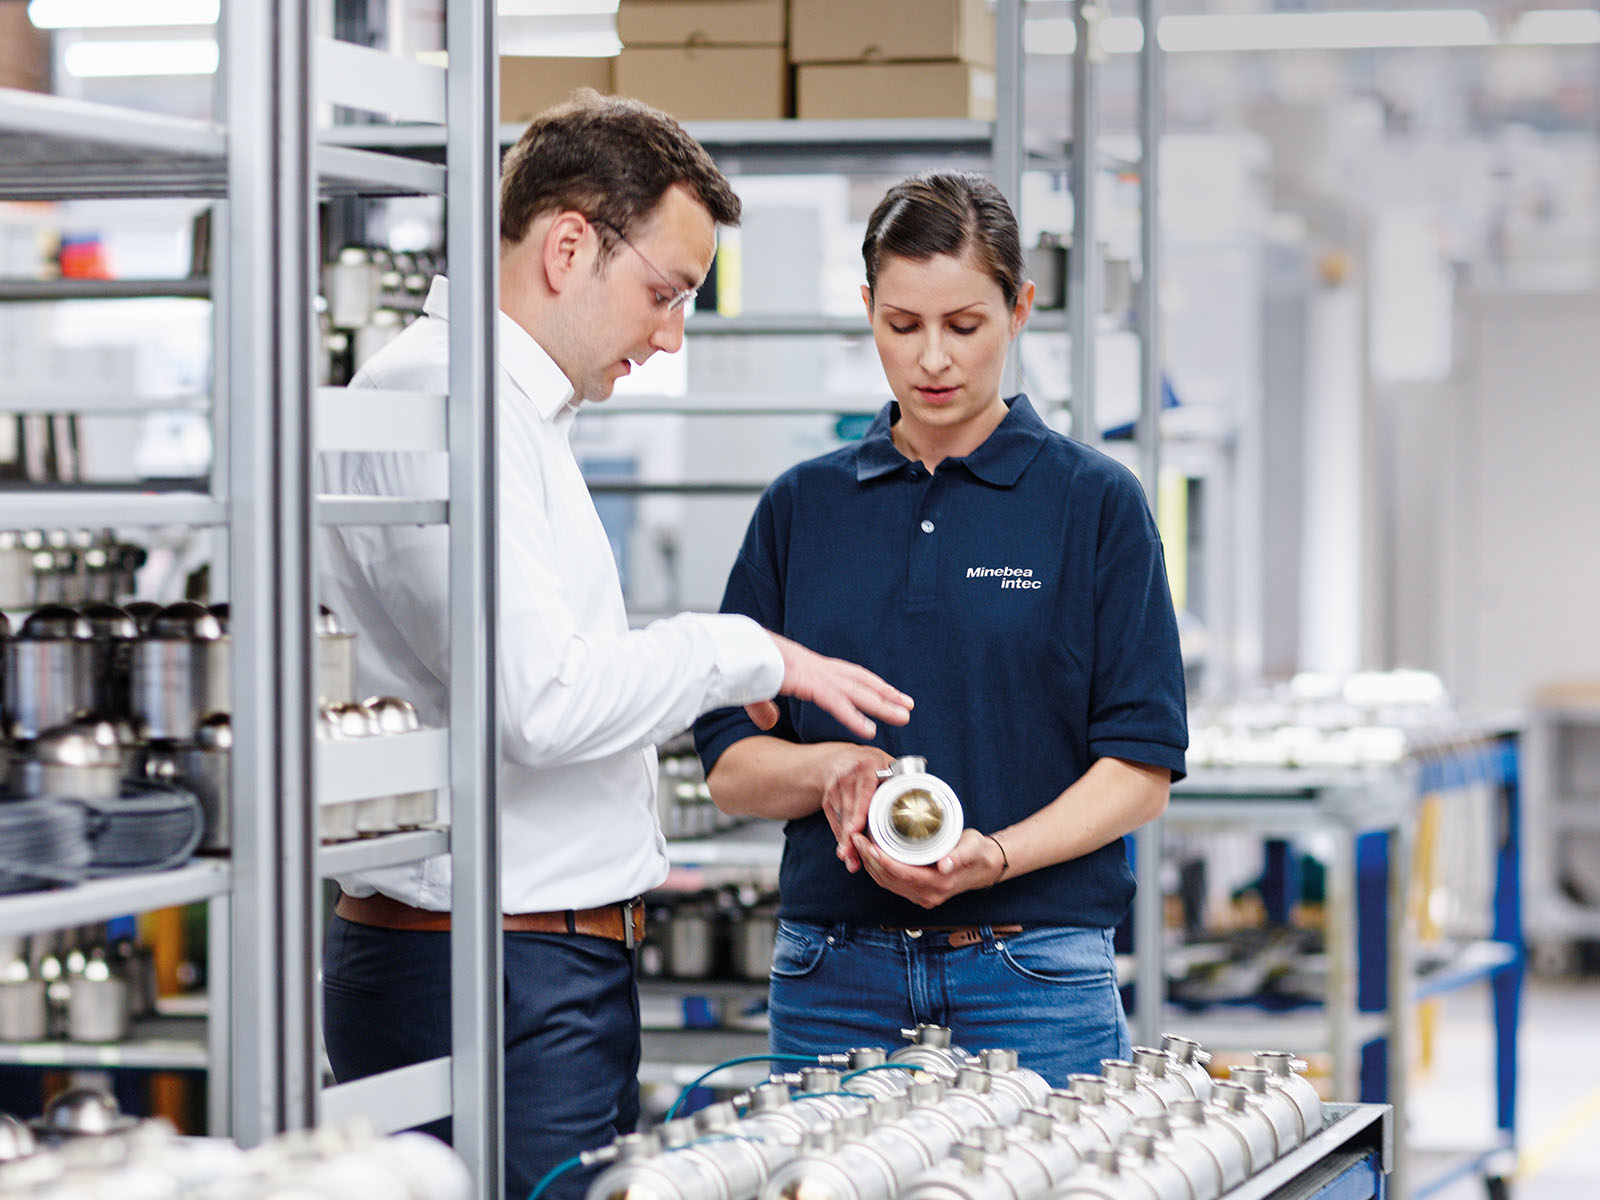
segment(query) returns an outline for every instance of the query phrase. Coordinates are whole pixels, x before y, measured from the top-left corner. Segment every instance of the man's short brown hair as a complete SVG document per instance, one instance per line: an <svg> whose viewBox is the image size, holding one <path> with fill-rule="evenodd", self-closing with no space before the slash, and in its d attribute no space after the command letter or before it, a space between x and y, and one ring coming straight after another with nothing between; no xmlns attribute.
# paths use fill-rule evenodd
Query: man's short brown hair
<svg viewBox="0 0 1600 1200"><path fill-rule="evenodd" d="M669 115L631 98L605 96L586 88L576 92L573 99L537 115L503 160L501 183L501 239L507 245L521 241L535 219L547 213L574 210L625 235L652 212L670 186L684 184L720 225L737 225L741 211L740 200L707 151Z"/></svg>

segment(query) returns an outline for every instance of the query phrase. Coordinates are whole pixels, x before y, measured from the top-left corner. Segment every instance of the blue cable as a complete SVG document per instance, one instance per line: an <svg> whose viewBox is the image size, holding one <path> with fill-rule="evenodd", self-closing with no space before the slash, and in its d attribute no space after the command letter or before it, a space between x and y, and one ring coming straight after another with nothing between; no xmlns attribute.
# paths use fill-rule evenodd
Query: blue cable
<svg viewBox="0 0 1600 1200"><path fill-rule="evenodd" d="M692 1091L712 1075L728 1067L749 1062L764 1061L782 1061L801 1062L811 1065L817 1065L820 1061L818 1056L775 1053L742 1056L727 1060L709 1069L684 1088L665 1115L664 1120L672 1120Z"/></svg>
<svg viewBox="0 0 1600 1200"><path fill-rule="evenodd" d="M538 1182L530 1194L528 1200L538 1200L554 1180L567 1171L576 1166L580 1165L583 1156L579 1154L571 1157L552 1168Z"/></svg>

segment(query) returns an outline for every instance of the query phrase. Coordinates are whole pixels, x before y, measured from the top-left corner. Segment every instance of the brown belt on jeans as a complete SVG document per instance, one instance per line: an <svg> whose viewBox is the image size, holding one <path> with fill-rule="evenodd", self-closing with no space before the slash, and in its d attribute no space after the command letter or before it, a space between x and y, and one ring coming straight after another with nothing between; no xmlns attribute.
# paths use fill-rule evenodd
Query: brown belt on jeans
<svg viewBox="0 0 1600 1200"><path fill-rule="evenodd" d="M644 903L636 898L624 902L582 910L505 914L502 919L504 931L583 935L622 942L630 948L645 938ZM450 930L449 912L420 909L380 893L365 897L356 897L341 892L335 908L337 915L351 922L380 928L408 931L441 932Z"/></svg>
<svg viewBox="0 0 1600 1200"><path fill-rule="evenodd" d="M940 935L949 946L956 948L977 944L983 940L983 925L903 927L885 925L880 927L886 931L903 933L913 938L920 938L928 934ZM1022 924L988 925L992 935L1003 936L1024 932ZM930 939L930 944L939 944L939 937Z"/></svg>

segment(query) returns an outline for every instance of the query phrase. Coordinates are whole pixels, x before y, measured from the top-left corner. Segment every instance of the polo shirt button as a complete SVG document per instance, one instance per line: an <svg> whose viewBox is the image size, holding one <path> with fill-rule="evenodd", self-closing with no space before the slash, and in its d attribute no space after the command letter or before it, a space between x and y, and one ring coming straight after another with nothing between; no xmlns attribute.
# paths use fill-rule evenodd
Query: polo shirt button
<svg viewBox="0 0 1600 1200"><path fill-rule="evenodd" d="M932 533L936 527L931 520L924 519L920 524L920 529L925 533Z"/></svg>

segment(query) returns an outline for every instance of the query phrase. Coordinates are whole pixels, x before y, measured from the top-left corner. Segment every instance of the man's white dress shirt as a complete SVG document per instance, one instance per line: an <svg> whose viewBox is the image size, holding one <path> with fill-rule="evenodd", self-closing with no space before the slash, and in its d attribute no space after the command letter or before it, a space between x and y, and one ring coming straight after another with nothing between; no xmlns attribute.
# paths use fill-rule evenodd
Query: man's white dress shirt
<svg viewBox="0 0 1600 1200"><path fill-rule="evenodd" d="M498 678L503 747L500 800L504 912L528 912L590 907L626 899L663 882L668 864L656 811L657 765L654 744L687 727L701 711L772 697L783 679L782 659L767 633L745 617L685 613L630 631L613 554L569 444L577 404L569 380L527 332L503 313L498 315L500 626ZM319 565L323 600L357 635L357 680L361 695L397 695L413 702L428 725L448 723L448 542L444 527L329 527L323 535ZM435 278L420 317L360 370L351 386L444 393L448 390L447 283ZM321 455L323 492L441 498L448 493L448 464L442 453L346 453ZM341 888L357 897L379 891L421 908L450 908L450 860L442 857L340 878Z"/></svg>

